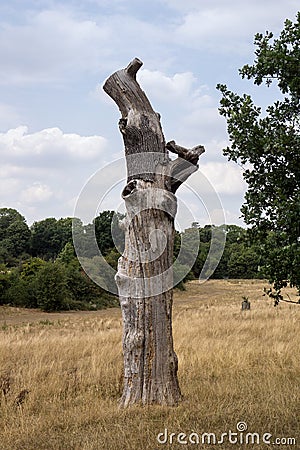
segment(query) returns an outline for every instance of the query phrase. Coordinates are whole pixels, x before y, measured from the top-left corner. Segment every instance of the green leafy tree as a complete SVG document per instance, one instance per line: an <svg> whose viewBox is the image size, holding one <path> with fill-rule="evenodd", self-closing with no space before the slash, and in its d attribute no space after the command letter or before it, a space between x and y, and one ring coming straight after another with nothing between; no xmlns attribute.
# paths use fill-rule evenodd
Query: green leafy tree
<svg viewBox="0 0 300 450"><path fill-rule="evenodd" d="M73 228L73 241L76 248L76 253L82 257L91 258L98 255L99 253L97 245L95 245L95 228L93 224L88 224L84 225L80 219L74 217L72 226Z"/></svg>
<svg viewBox="0 0 300 450"><path fill-rule="evenodd" d="M14 306L30 308L38 308L37 294L39 287L36 280L38 273L46 263L41 258L32 258L24 262L23 262L21 266L13 268L8 272L9 280L9 286L5 294L5 303L8 303Z"/></svg>
<svg viewBox="0 0 300 450"><path fill-rule="evenodd" d="M67 294L64 303L64 309L77 309L81 310L94 309L100 309L104 307L116 306L118 299L115 297L105 292L102 288L92 281L82 268L75 254L73 244L67 243L56 259L55 263L61 266L65 273ZM112 249L105 257L109 259L113 260L108 262L112 265L112 261L116 262L116 260L119 255L115 249ZM103 271L102 264L97 264L97 271L102 274Z"/></svg>
<svg viewBox="0 0 300 450"><path fill-rule="evenodd" d="M48 260L56 258L67 242L72 242L72 218L63 218L58 220L54 218L48 218L38 222L34 222L31 228L32 235L31 242L31 251L33 256L41 257Z"/></svg>
<svg viewBox="0 0 300 450"><path fill-rule="evenodd" d="M0 264L0 305L6 304L7 300L7 292L11 284L10 279L10 274L5 264Z"/></svg>
<svg viewBox="0 0 300 450"><path fill-rule="evenodd" d="M252 227L252 239L256 240L262 251L266 262L268 276L277 291L289 284L300 289L300 262L299 251L300 229L300 62L300 11L294 23L290 20L286 20L282 31L276 40L271 32L255 35L256 52L253 65L246 65L239 71L242 78L253 79L254 83L259 86L264 83L268 86L275 81L282 95L262 113L261 107L255 105L250 95L239 95L229 90L225 84L216 86L222 94L220 113L226 118L231 147L224 149L224 156L245 166L244 177L248 185L242 212L245 222ZM274 246L267 245L266 240L271 230Z"/></svg>
<svg viewBox="0 0 300 450"><path fill-rule="evenodd" d="M235 225L228 225L224 226L226 230L226 244L238 243L241 242L245 241L246 236L247 232L245 229L239 226Z"/></svg>
<svg viewBox="0 0 300 450"><path fill-rule="evenodd" d="M19 269L14 268L7 272L2 274L0 283L2 286L2 291L0 299L0 304L8 304L11 306L26 307L29 299L28 292L28 287L26 282L20 278ZM34 307L37 305L32 305L30 306Z"/></svg>
<svg viewBox="0 0 300 450"><path fill-rule="evenodd" d="M209 243L211 241L212 233L212 225L205 225L204 228L200 228L200 238L201 242L205 243Z"/></svg>
<svg viewBox="0 0 300 450"><path fill-rule="evenodd" d="M29 250L31 233L25 219L17 210L10 208L0 208L0 261L13 265L18 257L24 256Z"/></svg>
<svg viewBox="0 0 300 450"><path fill-rule="evenodd" d="M72 244L68 242L58 256L55 262L63 271L65 275L65 285L68 295L65 296L64 305L64 309L90 309L90 303L93 302L96 294L94 288L94 284L83 271L77 258L76 259L74 248Z"/></svg>
<svg viewBox="0 0 300 450"><path fill-rule="evenodd" d="M174 280L182 279L182 281L178 287L183 288L183 283L193 278L198 277L205 260L202 262L202 256L200 238L200 233L197 222L194 222L191 227L186 229L180 233L176 232L174 240L174 258L175 262L174 267ZM189 267L192 269L188 272ZM191 263L193 264L191 268Z"/></svg>
<svg viewBox="0 0 300 450"><path fill-rule="evenodd" d="M79 267L79 263L75 255L75 251L73 245L69 242L67 242L64 247L59 254L56 260L56 261L66 265L69 266L75 266Z"/></svg>
<svg viewBox="0 0 300 450"><path fill-rule="evenodd" d="M113 211L103 211L94 219L95 233L98 246L100 251L102 255L105 255L112 249L117 245L120 250L123 251L124 245L124 235L123 231L119 228L118 221L124 217L120 214L116 213Z"/></svg>
<svg viewBox="0 0 300 450"><path fill-rule="evenodd" d="M34 278L40 269L45 265L45 261L40 258L34 257L35 258L31 258L23 263L20 272L20 278L26 280Z"/></svg>
<svg viewBox="0 0 300 450"><path fill-rule="evenodd" d="M118 262L119 259L121 255L120 254L118 250L115 247L112 249L106 254L105 259L108 264L114 269L117 270Z"/></svg>
<svg viewBox="0 0 300 450"><path fill-rule="evenodd" d="M254 248L246 246L242 244L232 244L230 248L230 254L228 262L228 266L227 270L229 278L251 279L259 277L258 270L260 262L260 258L258 254Z"/></svg>
<svg viewBox="0 0 300 450"><path fill-rule="evenodd" d="M68 295L66 273L63 266L48 261L39 271L36 277L37 289L37 305L43 310L48 312L61 310L65 309L65 306Z"/></svg>

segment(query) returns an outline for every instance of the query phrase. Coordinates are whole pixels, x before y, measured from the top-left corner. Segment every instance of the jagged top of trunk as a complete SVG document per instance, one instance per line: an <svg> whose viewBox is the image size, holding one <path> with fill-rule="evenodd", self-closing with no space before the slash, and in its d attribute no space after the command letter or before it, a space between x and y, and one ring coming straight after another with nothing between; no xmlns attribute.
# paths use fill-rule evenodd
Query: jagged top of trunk
<svg viewBox="0 0 300 450"><path fill-rule="evenodd" d="M103 86L104 91L115 101L119 108L123 119L127 119L130 110L135 109L144 115L155 113L146 95L136 80L136 74L143 64L141 60L135 57L128 65L127 67L114 73L108 78Z"/></svg>

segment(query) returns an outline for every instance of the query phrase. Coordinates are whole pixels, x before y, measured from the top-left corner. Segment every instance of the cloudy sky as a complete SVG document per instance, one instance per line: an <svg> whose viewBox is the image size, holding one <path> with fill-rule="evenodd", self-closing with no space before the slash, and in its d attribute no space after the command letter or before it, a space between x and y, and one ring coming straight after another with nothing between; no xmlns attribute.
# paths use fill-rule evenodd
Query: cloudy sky
<svg viewBox="0 0 300 450"><path fill-rule="evenodd" d="M12 0L0 4L0 158L0 207L14 207L25 216L28 223L48 217L61 217L72 216L80 191L86 192L85 184L100 178L99 199L95 199L91 208L93 213L105 209L121 208L120 192L125 174L122 162L116 162L123 154L123 147L117 124L120 115L116 106L106 95L100 86L112 72L124 67L136 56L145 63L138 74L138 79L156 111L160 112L165 137L187 147L201 144L206 147L206 152L201 158L201 173L190 178L188 186L178 191L183 210L188 207L192 218L204 223L223 221L223 215L218 213L221 204L227 223L242 223L239 218L245 187L242 177L242 168L222 157L222 150L227 144L226 123L218 114L219 94L215 87L217 83L226 83L233 91L251 93L258 104L265 105L276 99L276 88L253 87L251 82L239 79L238 68L253 61L254 48L253 39L255 33L270 30L278 35L286 18L295 19L300 0L153 0L149 1L133 0Z"/></svg>

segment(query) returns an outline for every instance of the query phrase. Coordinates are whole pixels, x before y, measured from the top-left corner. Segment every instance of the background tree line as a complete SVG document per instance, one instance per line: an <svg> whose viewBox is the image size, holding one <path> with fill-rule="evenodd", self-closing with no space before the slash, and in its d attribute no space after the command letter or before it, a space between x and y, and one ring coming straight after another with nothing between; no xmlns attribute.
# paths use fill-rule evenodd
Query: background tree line
<svg viewBox="0 0 300 450"><path fill-rule="evenodd" d="M29 228L24 217L14 209L3 207L0 211L0 304L37 308L47 311L71 309L97 309L118 304L118 299L94 283L83 271L75 254L72 237L72 218L48 218L34 223ZM188 272L179 287L184 288L184 281L199 277L211 245L212 231L214 236L213 245L220 245L226 234L226 243L222 257L212 277L217 278L256 278L264 276L261 249L249 242L248 231L236 225L221 226L217 227L209 225L202 227L197 223L180 233L176 232L174 247L174 260L181 251L180 263L176 270ZM115 268L122 249L122 239L123 233L118 226L118 216L112 211L103 211L91 224L83 225L79 219L75 219L75 225L81 228L83 238L80 242L82 246L81 253L86 255L104 276L105 268L101 266L101 258L89 248L89 234L94 232L100 251L108 263ZM185 268L190 267L191 255L199 245L198 253L191 270ZM114 241L117 241L117 249Z"/></svg>
<svg viewBox="0 0 300 450"><path fill-rule="evenodd" d="M77 309L89 309L93 310L118 305L118 299L97 285L85 274L75 254L72 237L72 218L63 218L58 220L54 218L48 218L34 223L30 228L27 224L25 219L16 209L2 208L0 212L0 304L33 308L40 308L46 311ZM111 223L114 213L107 211L94 220L97 233L97 239L102 252L109 260L110 254L116 253L111 235ZM87 232L95 225L91 224L84 227Z"/></svg>

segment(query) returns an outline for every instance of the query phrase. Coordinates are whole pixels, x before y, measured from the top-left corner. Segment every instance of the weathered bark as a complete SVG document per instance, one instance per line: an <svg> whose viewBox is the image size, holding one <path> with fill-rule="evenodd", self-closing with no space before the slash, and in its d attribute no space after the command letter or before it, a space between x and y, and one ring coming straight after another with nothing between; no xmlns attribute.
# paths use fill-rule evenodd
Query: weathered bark
<svg viewBox="0 0 300 450"><path fill-rule="evenodd" d="M119 127L124 139L127 168L127 183L122 194L126 207L125 234L125 250L119 261L116 279L118 287L123 319L124 389L120 404L124 407L134 403L176 405L182 399L177 376L178 362L173 348L172 327L172 300L173 276L172 271L173 257L174 219L177 208L175 193L178 188L197 168L198 159L204 148L199 146L189 150L179 146L172 141L166 145L161 126L159 114L154 111L149 101L136 80L136 73L143 63L135 58L127 67L111 75L104 85L104 90L118 105L122 116L119 122ZM168 150L178 154L178 158L172 162L168 155Z"/></svg>

